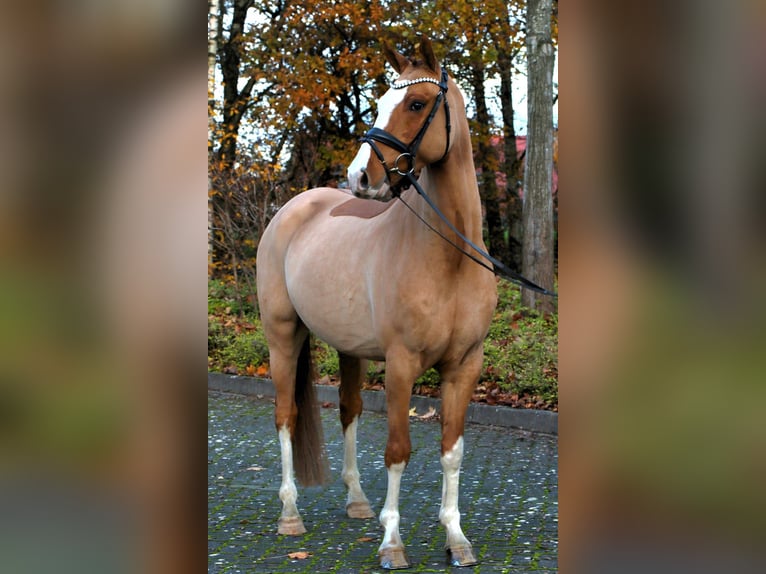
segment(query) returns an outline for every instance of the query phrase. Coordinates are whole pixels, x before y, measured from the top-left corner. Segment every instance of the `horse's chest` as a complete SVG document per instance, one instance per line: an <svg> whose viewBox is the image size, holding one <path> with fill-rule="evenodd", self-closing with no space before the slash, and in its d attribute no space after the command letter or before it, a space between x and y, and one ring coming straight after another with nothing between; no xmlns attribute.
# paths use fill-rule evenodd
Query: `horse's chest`
<svg viewBox="0 0 766 574"><path fill-rule="evenodd" d="M482 338L490 318L483 319L487 312L476 298L461 297L456 294L433 294L421 293L403 298L399 307L399 330L413 346L445 347L454 339L464 340Z"/></svg>

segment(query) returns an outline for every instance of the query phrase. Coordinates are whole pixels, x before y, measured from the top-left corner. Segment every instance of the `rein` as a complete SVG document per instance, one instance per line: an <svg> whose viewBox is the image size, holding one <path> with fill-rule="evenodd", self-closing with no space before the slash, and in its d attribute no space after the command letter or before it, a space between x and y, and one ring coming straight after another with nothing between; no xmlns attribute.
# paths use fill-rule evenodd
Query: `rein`
<svg viewBox="0 0 766 574"><path fill-rule="evenodd" d="M480 255L492 263L494 267L488 265L453 241L429 223L422 217L407 203L402 198L400 194L396 196L408 209L430 229L462 253L481 266L499 276L516 284L542 294L554 297L558 297L557 293L549 291L514 271L479 247L456 228L448 219L433 201L425 192L413 175L408 173L404 176L442 221L462 240Z"/></svg>
<svg viewBox="0 0 766 574"><path fill-rule="evenodd" d="M367 131L360 141L368 143L385 169L392 195L398 199L430 229L462 253L481 266L491 271L495 274L523 287L548 296L557 297L557 293L548 290L517 273L482 249L463 234L454 226L422 188L414 175L416 154L422 140L442 102L445 107L447 136L444 154L436 163L443 161L449 150L451 128L449 106L446 97L448 79L446 70L442 69L441 81L428 77L392 83L392 89L401 89L416 83L429 82L439 86L440 91L426 120L415 137L409 145L382 129L374 127ZM401 191L411 185L437 215L461 240L494 266L489 265L464 249L429 223L401 198ZM384 157L375 142L381 143L399 152L391 168L386 162ZM391 184L390 176L393 172L401 177L396 184ZM401 169L399 164L403 158L406 162L405 170Z"/></svg>

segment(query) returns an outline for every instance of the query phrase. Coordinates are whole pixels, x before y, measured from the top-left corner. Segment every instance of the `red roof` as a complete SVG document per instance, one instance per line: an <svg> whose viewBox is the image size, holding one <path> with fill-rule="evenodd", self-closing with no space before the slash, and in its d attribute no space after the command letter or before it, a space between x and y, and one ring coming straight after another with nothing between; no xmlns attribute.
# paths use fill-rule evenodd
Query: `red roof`
<svg viewBox="0 0 766 574"><path fill-rule="evenodd" d="M504 155L503 136L497 135L492 135L490 141L491 145L497 149L499 162L502 164L504 160ZM515 138L517 158L522 158L526 150L527 140L527 135L517 135ZM552 179L552 193L556 194L558 190L558 175L556 166L554 163ZM506 174L498 170L497 177L497 184L500 189L504 189L506 184ZM523 195L523 190L520 191Z"/></svg>

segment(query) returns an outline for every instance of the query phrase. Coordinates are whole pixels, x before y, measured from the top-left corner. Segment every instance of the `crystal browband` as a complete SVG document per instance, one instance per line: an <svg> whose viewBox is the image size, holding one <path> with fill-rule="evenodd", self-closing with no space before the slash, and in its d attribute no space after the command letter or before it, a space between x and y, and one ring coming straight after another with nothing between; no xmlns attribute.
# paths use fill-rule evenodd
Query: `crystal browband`
<svg viewBox="0 0 766 574"><path fill-rule="evenodd" d="M392 89L400 89L414 84L428 82L441 86L440 81L436 79L428 77L419 78L410 80L396 81L391 84Z"/></svg>

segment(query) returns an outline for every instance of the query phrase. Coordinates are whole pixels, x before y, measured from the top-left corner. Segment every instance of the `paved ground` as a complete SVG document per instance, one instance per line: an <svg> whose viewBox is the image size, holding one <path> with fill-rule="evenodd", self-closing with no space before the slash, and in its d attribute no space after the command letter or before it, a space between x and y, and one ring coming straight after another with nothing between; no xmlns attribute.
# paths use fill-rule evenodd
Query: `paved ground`
<svg viewBox="0 0 766 574"><path fill-rule="evenodd" d="M209 393L208 498L209 503L208 536L209 573L238 572L278 572L343 573L380 572L377 555L382 533L376 519L354 520L345 517L345 487L340 476L343 446L337 408L323 409L323 423L333 480L324 488L299 489L299 507L308 533L298 538L276 535L276 524L280 511L278 493L281 468L271 400ZM467 425L465 437L465 454L461 476L460 502L463 530L473 544L481 563L477 567L460 569L447 567L443 548L445 533L438 521L442 477L439 456L440 425L435 421L411 420L413 454L402 481L400 506L402 537L414 567L404 572L472 572L476 573L557 572L558 509L557 496L557 439L553 436L478 425ZM381 509L386 493L386 474L382 456L387 436L385 416L365 411L359 426L359 463L363 486L376 514ZM303 560L292 560L287 554L302 551L311 554Z"/></svg>

